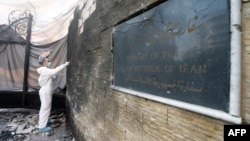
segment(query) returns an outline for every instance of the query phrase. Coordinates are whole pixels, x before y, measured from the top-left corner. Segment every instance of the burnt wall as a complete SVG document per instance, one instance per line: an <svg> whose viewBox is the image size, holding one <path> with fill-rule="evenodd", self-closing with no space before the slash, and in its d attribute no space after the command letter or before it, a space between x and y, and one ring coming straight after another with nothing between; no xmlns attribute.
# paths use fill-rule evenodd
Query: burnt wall
<svg viewBox="0 0 250 141"><path fill-rule="evenodd" d="M223 121L160 103L121 92L111 89L113 72L113 61L112 36L114 27L120 23L137 15L165 1L162 0L98 0L90 4L96 5L94 12L88 16L84 22L82 32L79 27L79 21L88 10L81 9L76 11L74 19L69 29L68 42L68 59L71 63L67 70L67 96L66 100L67 106L67 116L74 132L75 139L78 141L121 141L130 140L145 141L160 140L164 141L169 140L175 141L186 140L193 140L197 141L204 140L223 140L223 130L224 124L229 124Z"/></svg>

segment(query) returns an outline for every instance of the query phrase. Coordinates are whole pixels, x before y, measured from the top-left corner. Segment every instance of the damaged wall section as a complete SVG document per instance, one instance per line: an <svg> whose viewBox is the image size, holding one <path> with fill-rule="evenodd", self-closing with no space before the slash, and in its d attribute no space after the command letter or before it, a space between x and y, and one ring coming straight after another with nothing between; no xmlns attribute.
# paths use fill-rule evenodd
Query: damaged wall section
<svg viewBox="0 0 250 141"><path fill-rule="evenodd" d="M123 0L103 0L94 2L96 10L84 21L84 26L79 26L79 19L83 19L81 13L85 10L83 5L83 10L76 11L74 20L69 28L68 45L68 58L72 66L68 68L67 95L67 115L72 125L75 137L77 141L92 140L96 140L101 141L105 140L110 141L139 140L148 141L157 140L161 141L170 140L176 141L183 140L223 140L223 127L227 122L202 115L157 102L131 95L111 89L113 72L113 59L112 40L113 28L120 23L143 12L151 7L167 1L161 0L135 0L131 1ZM250 102L247 93L248 92L246 83L250 78L245 71L246 76L244 93L245 102L245 107L249 107ZM243 120L244 123L249 123L249 110L243 110L244 115ZM243 11L247 12L250 8L245 5ZM245 54L245 62L250 59L249 55ZM245 30L249 31L247 25L247 21L245 21ZM245 35L249 35L247 31Z"/></svg>

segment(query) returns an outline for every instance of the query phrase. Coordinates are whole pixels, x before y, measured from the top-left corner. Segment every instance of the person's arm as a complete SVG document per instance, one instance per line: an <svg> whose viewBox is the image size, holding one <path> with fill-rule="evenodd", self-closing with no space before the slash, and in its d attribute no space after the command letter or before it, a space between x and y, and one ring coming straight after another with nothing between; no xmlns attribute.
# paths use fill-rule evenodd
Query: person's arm
<svg viewBox="0 0 250 141"><path fill-rule="evenodd" d="M67 62L53 69L46 69L44 73L45 74L52 77L54 75L55 75L61 71L67 66L69 65L69 62Z"/></svg>

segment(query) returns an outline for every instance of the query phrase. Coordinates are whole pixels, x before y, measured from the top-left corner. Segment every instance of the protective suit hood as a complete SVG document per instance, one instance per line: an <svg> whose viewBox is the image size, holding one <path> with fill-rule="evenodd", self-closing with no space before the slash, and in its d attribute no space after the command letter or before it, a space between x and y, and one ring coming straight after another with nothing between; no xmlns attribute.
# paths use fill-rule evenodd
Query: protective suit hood
<svg viewBox="0 0 250 141"><path fill-rule="evenodd" d="M41 67L37 69L37 71L40 75L41 73L41 72L43 68L44 67Z"/></svg>

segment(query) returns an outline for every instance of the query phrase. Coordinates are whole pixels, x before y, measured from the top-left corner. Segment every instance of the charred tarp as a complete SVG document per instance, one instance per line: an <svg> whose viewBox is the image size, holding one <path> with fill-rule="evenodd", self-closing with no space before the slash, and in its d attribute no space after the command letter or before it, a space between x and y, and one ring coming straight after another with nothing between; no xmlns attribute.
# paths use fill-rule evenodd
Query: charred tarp
<svg viewBox="0 0 250 141"><path fill-rule="evenodd" d="M39 96L38 94L38 90L33 91L35 90L29 91L28 82L30 55L31 42L30 40L32 24L33 17L28 10L22 11L18 10L14 10L9 14L8 18L9 24L0 25L0 54L6 53L8 47L12 48L16 48L21 47L25 48L24 64L22 66L25 68L17 68L13 67L12 69L23 69L23 80L20 80L22 84L22 91L18 90L0 90L0 107L4 108L9 107L18 107L35 108L39 108L40 104ZM65 89L57 89L57 91L54 91L58 94L53 95L53 108L60 109L64 109L65 93ZM13 65L10 62L9 65ZM15 81L14 79L9 81ZM14 78L15 76L9 77ZM0 83L5 83L4 81ZM12 71L14 70L9 70Z"/></svg>

